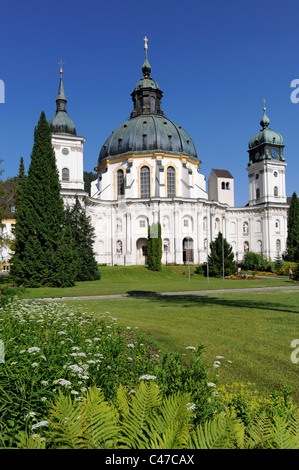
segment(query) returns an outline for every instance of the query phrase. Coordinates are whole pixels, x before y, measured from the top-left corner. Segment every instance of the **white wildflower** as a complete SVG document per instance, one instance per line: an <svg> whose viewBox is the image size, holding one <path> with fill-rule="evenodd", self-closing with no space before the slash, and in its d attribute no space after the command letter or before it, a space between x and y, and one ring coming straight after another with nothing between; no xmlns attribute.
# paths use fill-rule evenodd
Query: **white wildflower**
<svg viewBox="0 0 299 470"><path fill-rule="evenodd" d="M142 376L138 379L141 380L153 380L157 378L156 376L146 374Z"/></svg>
<svg viewBox="0 0 299 470"><path fill-rule="evenodd" d="M196 348L192 346L188 346L188 347L185 348L191 350L196 350Z"/></svg>
<svg viewBox="0 0 299 470"><path fill-rule="evenodd" d="M31 426L31 430L41 427L48 426L49 424L49 422L45 420L40 422L39 422Z"/></svg>
<svg viewBox="0 0 299 470"><path fill-rule="evenodd" d="M54 384L58 384L65 387L68 387L72 385L71 382L62 378L60 378L58 379L53 382Z"/></svg>
<svg viewBox="0 0 299 470"><path fill-rule="evenodd" d="M131 343L126 345L128 346L126 347L130 348L134 348L135 347L134 344Z"/></svg>
<svg viewBox="0 0 299 470"><path fill-rule="evenodd" d="M40 352L40 348L36 347L32 347L28 349L27 352L35 354L36 352ZM20 352L21 353L24 351Z"/></svg>
<svg viewBox="0 0 299 470"><path fill-rule="evenodd" d="M215 383L209 382L207 384L208 387L214 387L217 385Z"/></svg>
<svg viewBox="0 0 299 470"><path fill-rule="evenodd" d="M197 406L193 403L188 403L187 406L187 410L194 410L196 407Z"/></svg>

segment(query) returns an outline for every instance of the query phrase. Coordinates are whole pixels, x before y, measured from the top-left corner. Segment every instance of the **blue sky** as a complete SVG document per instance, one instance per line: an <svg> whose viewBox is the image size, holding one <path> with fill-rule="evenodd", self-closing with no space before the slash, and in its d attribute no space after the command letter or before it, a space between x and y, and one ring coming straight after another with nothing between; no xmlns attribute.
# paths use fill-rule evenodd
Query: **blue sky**
<svg viewBox="0 0 299 470"><path fill-rule="evenodd" d="M59 76L59 61L62 57L68 114L75 122L78 135L86 137L84 149L84 170L93 172L101 146L114 129L129 117L132 107L131 94L135 85L142 76L141 67L144 60L143 37L148 36L148 57L152 68L152 76L159 84L163 92L162 108L167 117L184 128L194 141L201 163L201 171L208 178L212 168L228 169L235 178L235 205L244 206L248 201L247 151L250 138L259 131L264 97L271 129L281 133L285 144L287 196L299 191L299 105L290 101L292 80L299 79L298 28L299 3L295 1L253 1L217 0L209 3L198 0L106 1L53 0L49 2L12 0L1 5L1 31L0 78L5 84L5 103L0 103L0 157L4 171L2 178L16 176L21 155L28 170L33 142L33 132L42 110L50 120L55 113Z"/></svg>

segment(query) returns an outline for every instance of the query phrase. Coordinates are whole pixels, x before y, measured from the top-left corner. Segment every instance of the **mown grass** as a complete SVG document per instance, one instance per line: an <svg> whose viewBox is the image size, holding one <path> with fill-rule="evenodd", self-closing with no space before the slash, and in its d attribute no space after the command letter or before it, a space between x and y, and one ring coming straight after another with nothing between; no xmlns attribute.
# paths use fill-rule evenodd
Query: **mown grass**
<svg viewBox="0 0 299 470"><path fill-rule="evenodd" d="M250 280L240 280L208 278L195 274L196 266L190 266L190 276L188 266L163 266L161 272L153 272L149 270L144 266L115 266L111 267L107 266L103 266L99 268L102 276L101 280L88 282L77 282L74 287L66 288L54 288L46 287L27 289L22 296L24 298L44 298L80 296L125 294L135 292L179 292L225 289L232 289L254 287L282 286L291 285L291 282L286 278L265 278Z"/></svg>
<svg viewBox="0 0 299 470"><path fill-rule="evenodd" d="M205 345L204 359L213 372L213 366L216 356L223 356L220 367L214 370L214 374L219 374L220 383L227 384L237 381L244 382L254 382L262 393L268 393L275 390L281 391L285 388L291 389L295 402L299 404L298 376L299 366L291 361L291 342L299 336L299 291L268 291L266 292L216 294L159 296L147 298L106 299L82 301L75 301L74 305L87 312L91 311L97 313L109 311L123 326L137 327L158 344L161 349L167 348L173 351L186 352L186 346Z"/></svg>

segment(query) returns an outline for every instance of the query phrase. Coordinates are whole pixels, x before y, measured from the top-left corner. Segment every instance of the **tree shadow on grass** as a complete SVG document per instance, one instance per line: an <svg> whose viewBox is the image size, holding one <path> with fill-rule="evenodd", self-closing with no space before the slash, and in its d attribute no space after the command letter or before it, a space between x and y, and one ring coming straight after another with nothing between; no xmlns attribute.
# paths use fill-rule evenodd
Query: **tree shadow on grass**
<svg viewBox="0 0 299 470"><path fill-rule="evenodd" d="M130 297L149 298L154 302L164 303L170 305L178 306L188 308L196 306L200 307L201 306L214 305L238 308L244 308L282 312L299 314L299 306L292 306L277 302L262 301L259 299L245 299L239 296L235 298L216 297L199 294L191 295L186 294L178 295L167 294L167 295L151 291L133 290L127 292Z"/></svg>

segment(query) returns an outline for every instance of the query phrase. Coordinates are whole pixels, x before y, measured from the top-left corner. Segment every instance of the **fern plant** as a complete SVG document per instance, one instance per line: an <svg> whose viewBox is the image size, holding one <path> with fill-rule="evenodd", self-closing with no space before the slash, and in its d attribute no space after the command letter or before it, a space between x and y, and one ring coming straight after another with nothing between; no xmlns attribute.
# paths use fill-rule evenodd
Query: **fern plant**
<svg viewBox="0 0 299 470"><path fill-rule="evenodd" d="M236 412L227 410L194 428L194 413L190 394L179 392L165 397L155 383L142 381L133 393L129 394L124 386L118 387L116 403L108 402L101 391L94 386L87 391L83 401L78 402L70 397L60 393L51 409L49 419L49 428L43 431L46 441L38 435L29 435L24 433L19 436L18 447L25 448L110 449L266 449L299 449L299 420L298 413L290 417L283 417L278 414L271 416L264 413L255 418L248 426L237 416Z"/></svg>

